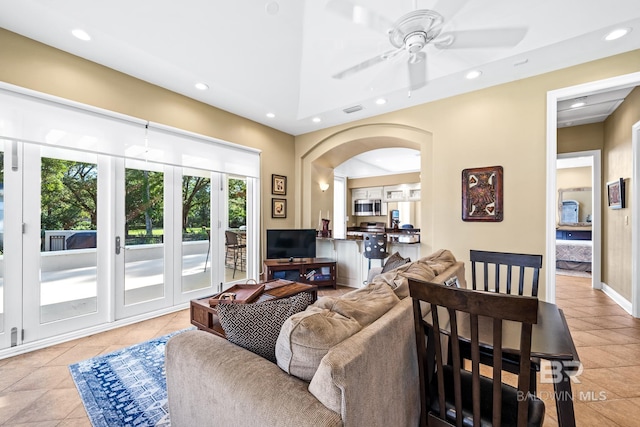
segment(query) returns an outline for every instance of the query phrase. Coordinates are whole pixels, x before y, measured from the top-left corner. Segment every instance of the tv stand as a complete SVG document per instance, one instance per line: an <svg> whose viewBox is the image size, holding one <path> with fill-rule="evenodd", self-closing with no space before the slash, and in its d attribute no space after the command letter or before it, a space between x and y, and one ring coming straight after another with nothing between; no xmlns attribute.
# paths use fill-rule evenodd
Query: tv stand
<svg viewBox="0 0 640 427"><path fill-rule="evenodd" d="M336 262L327 258L309 258L295 259L292 258L288 259L269 259L264 261L266 280L280 279L289 280L315 285L319 287L330 286L336 289Z"/></svg>

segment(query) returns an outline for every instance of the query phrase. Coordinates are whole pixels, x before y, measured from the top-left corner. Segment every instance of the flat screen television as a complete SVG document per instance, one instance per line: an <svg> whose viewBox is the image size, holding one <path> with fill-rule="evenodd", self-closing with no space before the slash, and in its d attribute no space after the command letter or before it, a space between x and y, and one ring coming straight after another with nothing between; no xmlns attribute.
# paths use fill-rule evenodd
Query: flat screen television
<svg viewBox="0 0 640 427"><path fill-rule="evenodd" d="M296 258L316 258L316 230L312 229L268 229L266 232L267 254L267 259L285 259L292 260Z"/></svg>

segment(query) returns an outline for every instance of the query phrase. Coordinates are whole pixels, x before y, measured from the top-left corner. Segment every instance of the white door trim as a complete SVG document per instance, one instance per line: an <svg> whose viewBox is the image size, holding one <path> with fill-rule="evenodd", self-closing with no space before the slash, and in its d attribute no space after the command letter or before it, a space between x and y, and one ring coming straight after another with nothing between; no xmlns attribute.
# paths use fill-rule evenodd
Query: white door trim
<svg viewBox="0 0 640 427"><path fill-rule="evenodd" d="M546 240L546 286L545 301L555 302L556 296L555 265L555 225L556 213L555 209L556 197L557 124L557 101L582 95L586 93L640 85L640 72L628 74L547 92L547 167ZM637 233L638 221L636 214L632 227L632 254L633 264L632 271L633 313L637 314L640 309L638 293L639 281L637 277L638 239ZM637 178L636 156L634 156L634 178ZM636 189L633 194L637 196L638 190Z"/></svg>
<svg viewBox="0 0 640 427"><path fill-rule="evenodd" d="M640 217L637 204L640 199L640 168L640 121L633 125L632 130L632 183L631 187L633 191L631 199L636 204L633 208L637 211L632 216L632 276L631 280L632 290L632 315L637 318L640 317L640 278L638 277L640 273L639 258L640 260Z"/></svg>

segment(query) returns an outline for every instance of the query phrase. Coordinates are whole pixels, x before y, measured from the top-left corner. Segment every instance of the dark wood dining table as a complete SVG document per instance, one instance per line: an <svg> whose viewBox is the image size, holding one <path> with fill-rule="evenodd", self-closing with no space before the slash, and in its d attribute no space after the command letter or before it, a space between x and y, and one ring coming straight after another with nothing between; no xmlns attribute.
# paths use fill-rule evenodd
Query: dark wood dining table
<svg viewBox="0 0 640 427"><path fill-rule="evenodd" d="M552 363L552 372L551 379L554 385L554 392L559 427L575 427L575 418L571 385L571 376L576 374L580 364L579 357L563 312L556 304L539 301L538 310L538 322L533 326L532 333L531 356L547 360ZM519 324L505 320L503 327L503 350L517 356L519 352L520 330ZM488 352L492 352L492 324L491 319L480 316L478 324L481 347ZM460 338L467 340L471 335L467 313L459 313L458 324Z"/></svg>

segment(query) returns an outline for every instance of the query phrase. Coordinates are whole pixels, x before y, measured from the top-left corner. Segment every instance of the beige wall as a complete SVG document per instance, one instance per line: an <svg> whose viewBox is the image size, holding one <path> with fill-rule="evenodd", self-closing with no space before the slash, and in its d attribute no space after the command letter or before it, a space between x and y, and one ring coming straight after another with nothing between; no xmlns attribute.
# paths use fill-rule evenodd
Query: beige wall
<svg viewBox="0 0 640 427"><path fill-rule="evenodd" d="M592 150L602 150L604 142L604 122L596 123L557 129L557 153L567 153Z"/></svg>
<svg viewBox="0 0 640 427"><path fill-rule="evenodd" d="M630 301L632 296L631 277L632 254L631 249L631 219L633 212L632 188L633 184L630 179L632 172L632 126L640 120L640 89L636 87L619 107L604 123L603 177L604 183L624 177L626 188L626 208L617 210L609 209L606 205L606 185L603 185L603 225L602 236L603 240L602 281Z"/></svg>
<svg viewBox="0 0 640 427"><path fill-rule="evenodd" d="M318 158L337 144L347 144L350 140L344 136L351 132L356 138L374 137L393 128L424 135L423 139L417 137L412 140L419 144L422 156L421 182L422 194L422 252L427 253L439 248L449 248L459 260L467 261L469 249L481 249L545 254L546 160L546 96L548 91L633 72L640 71L640 50L569 68L429 103L372 118L303 135L296 137L296 157L301 171L308 170L309 157ZM461 171L466 168L500 165L504 167L504 220L499 223L462 222L461 217ZM305 223L309 202L303 196L298 199L301 221ZM300 191L304 192L307 184L303 173ZM546 284L541 283L541 296L545 296Z"/></svg>
<svg viewBox="0 0 640 427"><path fill-rule="evenodd" d="M545 254L546 132L546 95L548 91L614 76L640 71L640 50L526 79L295 137L283 133L27 39L0 29L0 80L17 85L262 150L262 176L263 228L282 228L295 226L316 227L319 206L313 200L325 200L329 193L321 193L318 187L319 175L355 154L372 149L393 146L413 148L421 151L421 208L422 252L427 253L442 247L451 249L460 260L467 261L470 248ZM464 168L500 165L504 167L504 220L500 223L476 223L461 221L461 172ZM275 220L270 218L272 173L288 176L288 219ZM612 133L605 157L604 176L631 176L617 164L621 151L630 156L629 139ZM626 114L612 120L631 122ZM541 296L545 297L544 279L541 284Z"/></svg>
<svg viewBox="0 0 640 427"><path fill-rule="evenodd" d="M295 216L292 212L295 202L294 183L295 179L294 140L292 136L137 79L15 34L0 28L0 81L46 93L113 111L262 150L261 157L261 171L263 228L293 228ZM271 197L285 197L288 201L289 213L287 219L271 219ZM288 176L288 190L286 196L271 196L271 173Z"/></svg>

